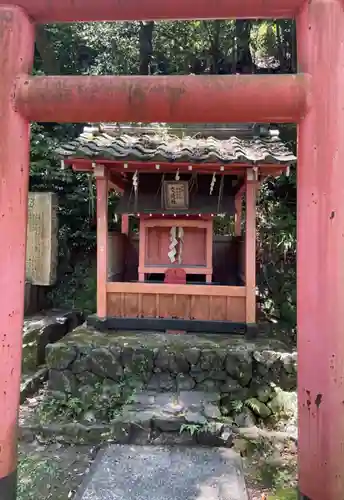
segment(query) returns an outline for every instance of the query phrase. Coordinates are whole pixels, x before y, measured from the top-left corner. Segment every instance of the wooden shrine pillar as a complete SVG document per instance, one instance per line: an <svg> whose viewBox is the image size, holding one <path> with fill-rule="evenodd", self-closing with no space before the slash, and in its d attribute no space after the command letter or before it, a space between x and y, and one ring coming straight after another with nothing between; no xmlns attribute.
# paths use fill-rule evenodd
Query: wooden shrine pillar
<svg viewBox="0 0 344 500"><path fill-rule="evenodd" d="M107 285L108 269L108 180L107 173L104 166L97 165L95 168L94 173L96 180L97 208L97 316L104 319L107 315L107 293L106 289Z"/></svg>
<svg viewBox="0 0 344 500"><path fill-rule="evenodd" d="M255 325L256 321L256 195L258 182L255 179L255 174L252 169L247 169L246 188L246 222L245 245L245 275L246 297L246 325Z"/></svg>
<svg viewBox="0 0 344 500"><path fill-rule="evenodd" d="M129 215L127 214L122 214L121 219L121 232L124 234L129 235Z"/></svg>
<svg viewBox="0 0 344 500"><path fill-rule="evenodd" d="M242 234L242 230L241 226L242 222L242 212L243 198L244 190L241 190L236 194L235 199L235 222L234 233L236 237L240 237Z"/></svg>
<svg viewBox="0 0 344 500"><path fill-rule="evenodd" d="M338 500L344 498L344 255L344 13L342 0L311 0L305 3L297 21L298 53L299 71L309 75L308 111L299 125L297 179L298 201L297 282L299 437L298 443L299 463L299 486L302 499L321 500Z"/></svg>
<svg viewBox="0 0 344 500"><path fill-rule="evenodd" d="M22 9L14 6L0 6L0 65L1 69L0 88L0 231L1 238L0 249L0 287L1 293L0 316L0 492L0 500L12 500L16 499L17 437L17 418L20 394L22 335L24 306L26 244L28 199L29 159L29 123L13 108L13 95L16 77L31 70L34 46L34 27Z"/></svg>

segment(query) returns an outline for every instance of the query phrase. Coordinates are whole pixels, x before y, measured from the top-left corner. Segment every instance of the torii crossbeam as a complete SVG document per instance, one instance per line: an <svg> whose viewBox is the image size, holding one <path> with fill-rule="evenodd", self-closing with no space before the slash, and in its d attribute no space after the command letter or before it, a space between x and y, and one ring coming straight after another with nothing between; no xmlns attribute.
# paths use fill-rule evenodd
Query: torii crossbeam
<svg viewBox="0 0 344 500"><path fill-rule="evenodd" d="M299 484L302 498L314 500L344 500L344 276L344 13L342 0L183 0L7 0L5 5L0 5L0 207L0 289L2 293L0 314L0 500L15 500L17 416L20 384L29 162L29 121L140 121L227 122L231 121L294 122L299 123L298 166L298 300ZM223 19L229 18L297 18L299 75L242 76L118 77L30 77L34 45L34 23L110 20Z"/></svg>

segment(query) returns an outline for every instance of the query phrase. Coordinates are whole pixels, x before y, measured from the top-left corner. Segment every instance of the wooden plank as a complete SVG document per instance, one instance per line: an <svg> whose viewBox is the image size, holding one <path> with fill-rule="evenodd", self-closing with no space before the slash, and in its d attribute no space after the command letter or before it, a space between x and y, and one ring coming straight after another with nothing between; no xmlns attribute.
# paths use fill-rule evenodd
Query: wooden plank
<svg viewBox="0 0 344 500"><path fill-rule="evenodd" d="M159 313L156 302L156 296L152 294L139 294L142 298L142 317L158 317Z"/></svg>
<svg viewBox="0 0 344 500"><path fill-rule="evenodd" d="M77 172L93 172L93 163L103 165L110 170L114 172L129 172L133 173L137 170L142 173L156 172L156 163L152 162L129 161L125 163L127 167L124 171L124 163L113 160L105 160L74 158L66 158L64 161L65 165L72 165L73 170ZM279 175L286 171L289 165L281 164L261 164L257 164L261 177ZM245 178L247 168L252 168L252 164L237 164L234 162L227 165L223 165L224 170L223 174L236 175ZM217 173L219 169L219 163L202 163L192 165L192 171L207 174ZM159 170L160 173L176 171L176 164L165 162L159 162L160 169ZM181 173L189 173L190 163L178 162L178 168Z"/></svg>
<svg viewBox="0 0 344 500"><path fill-rule="evenodd" d="M107 316L112 317L124 317L124 311L122 307L121 300L121 294L119 293L107 293Z"/></svg>
<svg viewBox="0 0 344 500"><path fill-rule="evenodd" d="M160 297L160 317L167 318L172 318L176 317L176 311L174 299L174 294L161 294Z"/></svg>
<svg viewBox="0 0 344 500"><path fill-rule="evenodd" d="M124 294L124 316L127 317L139 317L140 313L139 295L141 295L137 293L133 293L135 294Z"/></svg>
<svg viewBox="0 0 344 500"><path fill-rule="evenodd" d="M201 265L192 267L182 265L175 265L171 263L169 266L168 264L164 265L157 266L151 265L153 266L146 265L142 267L139 267L139 273L146 274L150 273L159 274L164 274L168 268L174 268L178 267L185 270L186 274L193 274L197 275L202 274L212 274L213 270L212 267L209 268Z"/></svg>
<svg viewBox="0 0 344 500"><path fill-rule="evenodd" d="M183 296L175 294L174 293L175 309L175 314L177 318L182 319L189 319L190 315L190 309L189 305L190 301L190 296Z"/></svg>
<svg viewBox="0 0 344 500"><path fill-rule="evenodd" d="M196 296L209 295L216 296L245 297L246 291L244 286L227 286L205 285L183 285L165 284L143 283L110 282L106 284L107 292L111 293L119 292L128 293L163 294L191 295Z"/></svg>
<svg viewBox="0 0 344 500"><path fill-rule="evenodd" d="M210 318L208 319L214 320L223 321L227 320L230 316L228 315L227 308L227 297L221 296L210 296L211 298L210 309Z"/></svg>
<svg viewBox="0 0 344 500"><path fill-rule="evenodd" d="M229 297L227 303L227 320L230 320L236 322L246 322L246 303L245 298L239 297Z"/></svg>
<svg viewBox="0 0 344 500"><path fill-rule="evenodd" d="M209 296L207 296L203 295L196 298L197 299L193 301L192 311L191 309L191 315L194 319L199 320L209 320L211 316L211 314Z"/></svg>
<svg viewBox="0 0 344 500"><path fill-rule="evenodd" d="M208 218L205 220L200 217L198 219L184 218L165 217L163 218L159 218L159 226L162 227L169 227L169 228L178 224L178 227L185 227L202 228L207 229L209 226L209 220ZM157 221L152 218L144 218L146 228L147 227L156 227Z"/></svg>

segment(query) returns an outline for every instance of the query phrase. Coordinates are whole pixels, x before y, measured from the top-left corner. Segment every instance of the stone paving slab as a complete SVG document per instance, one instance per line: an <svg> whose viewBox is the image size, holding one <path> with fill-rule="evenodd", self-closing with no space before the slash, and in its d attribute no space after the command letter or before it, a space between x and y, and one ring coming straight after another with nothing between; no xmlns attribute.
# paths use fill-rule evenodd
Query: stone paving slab
<svg viewBox="0 0 344 500"><path fill-rule="evenodd" d="M240 457L230 449L185 448L118 445L113 445L106 450L96 461L87 482L77 496L75 500L248 500Z"/></svg>

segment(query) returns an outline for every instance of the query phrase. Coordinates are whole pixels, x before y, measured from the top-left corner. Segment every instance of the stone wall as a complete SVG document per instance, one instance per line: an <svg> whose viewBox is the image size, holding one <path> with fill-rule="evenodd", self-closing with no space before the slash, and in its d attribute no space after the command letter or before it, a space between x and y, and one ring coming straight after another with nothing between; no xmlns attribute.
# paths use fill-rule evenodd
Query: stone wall
<svg viewBox="0 0 344 500"><path fill-rule="evenodd" d="M291 394L296 389L296 375L297 363L296 352L291 352L280 342L261 339L250 343L242 337L227 337L215 335L183 335L147 333L104 334L88 328L80 327L67 335L62 341L47 346L46 359L49 370L49 388L56 394L66 393L78 397L86 393L88 388L103 385L114 390L120 385L127 384L136 389L160 393L165 392L198 391L220 393L222 414L229 415L239 405L249 408L258 417L264 419L282 411L284 403L281 397L283 390Z"/></svg>

